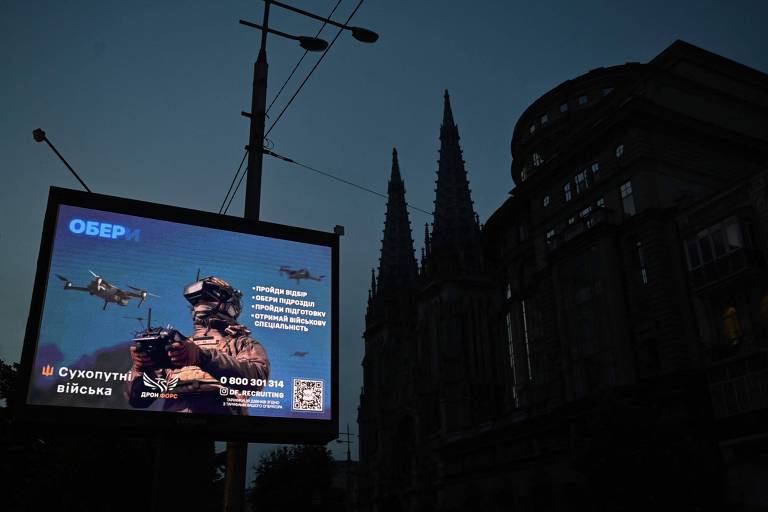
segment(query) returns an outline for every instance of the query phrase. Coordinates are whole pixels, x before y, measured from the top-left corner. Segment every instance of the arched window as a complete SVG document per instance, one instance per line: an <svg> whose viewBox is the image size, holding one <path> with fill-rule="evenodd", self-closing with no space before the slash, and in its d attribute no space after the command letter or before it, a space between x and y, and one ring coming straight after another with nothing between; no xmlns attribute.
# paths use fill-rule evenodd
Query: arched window
<svg viewBox="0 0 768 512"><path fill-rule="evenodd" d="M725 309L722 319L723 321L723 332L727 341L731 345L736 345L740 342L742 335L742 331L736 308L731 306Z"/></svg>

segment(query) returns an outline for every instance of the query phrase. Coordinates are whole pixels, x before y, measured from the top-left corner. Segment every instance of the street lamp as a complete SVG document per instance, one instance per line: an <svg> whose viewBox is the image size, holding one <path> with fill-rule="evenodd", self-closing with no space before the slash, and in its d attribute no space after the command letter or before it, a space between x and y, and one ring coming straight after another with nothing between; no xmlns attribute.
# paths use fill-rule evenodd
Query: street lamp
<svg viewBox="0 0 768 512"><path fill-rule="evenodd" d="M88 193L92 192L85 183L70 165L53 145L47 137L46 132L39 128L33 130L33 139L38 143L42 142L46 142L47 144L54 152L65 165L73 175L85 189Z"/></svg>
<svg viewBox="0 0 768 512"><path fill-rule="evenodd" d="M245 217L249 219L258 220L260 215L260 203L263 157L263 146L266 110L267 74L268 69L266 55L266 37L269 32L284 38L298 41L301 47L308 51L324 51L328 46L328 42L314 37L297 36L273 29L268 26L269 12L271 4L329 24L351 32L356 40L367 43L372 43L378 40L378 34L366 28L348 26L289 5L273 0L264 0L265 6L264 10L263 21L261 25L240 19L240 24L262 31L261 45L257 59L254 65L254 74L251 112L243 114L250 118L250 128L248 148L248 160L245 199Z"/></svg>
<svg viewBox="0 0 768 512"><path fill-rule="evenodd" d="M262 25L240 20L240 23L248 27L260 29L262 33L260 50L254 66L254 73L251 112L247 113L243 112L250 120L248 151L248 160L245 199L245 219L259 220L262 172L264 148L263 149L266 109L267 78L268 70L266 55L267 34L271 33L286 38L299 41L300 46L308 51L324 51L328 46L328 42L314 37L296 36L268 28L269 11L272 4L352 32L353 37L361 42L372 43L378 40L379 35L370 30L358 27L351 27L297 8L272 0L264 0L264 11ZM229 442L227 446L227 471L225 483L225 511L239 511L243 509L245 481L245 464L248 444L241 442ZM348 458L352 457L348 445Z"/></svg>
<svg viewBox="0 0 768 512"><path fill-rule="evenodd" d="M239 23L243 25L262 30L265 30L270 33L289 39L299 41L301 47L308 51L316 52L325 50L328 46L328 44L325 40L313 37L303 36L295 36L284 32L269 28L266 28L260 25L240 19Z"/></svg>
<svg viewBox="0 0 768 512"><path fill-rule="evenodd" d="M264 1L294 12L298 13L317 20L323 21L336 27L351 31L354 38L361 42L368 43L373 43L377 41L379 37L377 33L365 28L348 26L297 8L280 2L275 0L264 0Z"/></svg>
<svg viewBox="0 0 768 512"><path fill-rule="evenodd" d="M338 432L339 436L345 436L345 439L336 439L337 443L343 444L347 444L346 485L345 499L347 500L347 509L351 509L352 502L351 467L351 444L355 441L352 441L352 435L349 429L349 425L348 422L346 432Z"/></svg>

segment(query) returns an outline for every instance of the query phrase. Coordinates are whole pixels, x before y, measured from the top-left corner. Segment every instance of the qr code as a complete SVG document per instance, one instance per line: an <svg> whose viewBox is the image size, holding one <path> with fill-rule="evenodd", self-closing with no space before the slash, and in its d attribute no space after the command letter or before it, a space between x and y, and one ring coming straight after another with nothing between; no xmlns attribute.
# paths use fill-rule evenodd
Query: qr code
<svg viewBox="0 0 768 512"><path fill-rule="evenodd" d="M315 380L293 379L293 405L291 409L301 411L312 411L323 412L323 381L319 380Z"/></svg>

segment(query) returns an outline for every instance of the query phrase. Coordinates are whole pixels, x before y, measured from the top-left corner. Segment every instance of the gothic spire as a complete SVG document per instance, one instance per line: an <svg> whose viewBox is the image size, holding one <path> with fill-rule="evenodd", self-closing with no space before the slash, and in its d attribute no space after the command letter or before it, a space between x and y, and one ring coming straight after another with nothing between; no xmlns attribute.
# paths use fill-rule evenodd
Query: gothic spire
<svg viewBox="0 0 768 512"><path fill-rule="evenodd" d="M431 238L432 249L437 250L453 247L462 248L475 241L478 233L470 190L459 140L458 128L454 120L447 89L444 94L444 108L443 119L440 131L440 143L433 228Z"/></svg>
<svg viewBox="0 0 768 512"><path fill-rule="evenodd" d="M414 255L414 247L405 197L405 188L400 173L397 151L393 147L392 160L392 168L388 188L388 198L378 277L377 292L413 286L417 277L418 269L416 259Z"/></svg>
<svg viewBox="0 0 768 512"><path fill-rule="evenodd" d="M376 282L375 269L371 268L371 280L370 293L373 295L377 294L376 293Z"/></svg>

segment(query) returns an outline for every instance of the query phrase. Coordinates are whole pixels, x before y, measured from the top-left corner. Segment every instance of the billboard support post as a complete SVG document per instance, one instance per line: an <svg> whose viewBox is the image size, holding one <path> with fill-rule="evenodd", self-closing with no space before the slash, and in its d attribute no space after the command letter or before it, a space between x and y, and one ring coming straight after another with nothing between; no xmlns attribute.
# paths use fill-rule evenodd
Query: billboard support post
<svg viewBox="0 0 768 512"><path fill-rule="evenodd" d="M270 0L265 0L264 5L263 24L260 50L254 66L254 72L250 121L248 161L247 169L244 214L244 218L258 221L260 216L260 204L263 158L263 144L265 125L268 66L266 56L266 45L267 41ZM239 441L228 441L227 446L227 462L225 480L224 512L241 512L244 507L244 500L248 443Z"/></svg>

